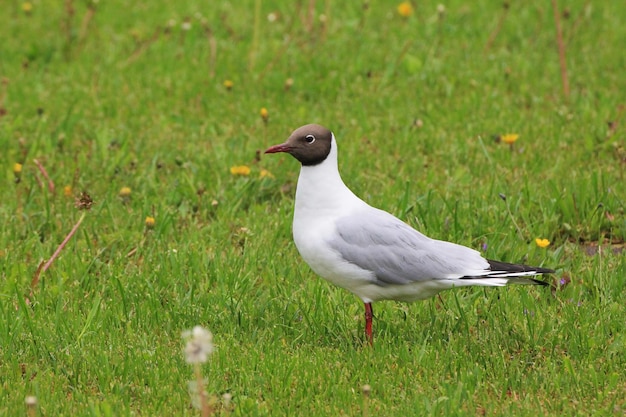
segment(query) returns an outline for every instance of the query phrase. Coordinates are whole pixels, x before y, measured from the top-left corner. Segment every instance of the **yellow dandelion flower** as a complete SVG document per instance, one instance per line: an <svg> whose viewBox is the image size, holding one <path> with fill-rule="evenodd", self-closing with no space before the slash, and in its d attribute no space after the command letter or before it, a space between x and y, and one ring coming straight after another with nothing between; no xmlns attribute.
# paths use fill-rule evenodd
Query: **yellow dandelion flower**
<svg viewBox="0 0 626 417"><path fill-rule="evenodd" d="M273 174L267 170L262 168L259 174L259 178L275 178Z"/></svg>
<svg viewBox="0 0 626 417"><path fill-rule="evenodd" d="M517 134L503 134L505 135L501 135L500 140L504 143L511 145L516 142L519 137L519 135Z"/></svg>
<svg viewBox="0 0 626 417"><path fill-rule="evenodd" d="M397 11L400 16L405 17L406 17L410 16L413 12L413 7L410 2L406 1L401 3L397 6Z"/></svg>
<svg viewBox="0 0 626 417"><path fill-rule="evenodd" d="M247 176L249 175L251 171L250 167L249 167L245 165L240 165L242 166L233 166L230 168L230 172L232 175L239 176Z"/></svg>
<svg viewBox="0 0 626 417"><path fill-rule="evenodd" d="M32 11L33 7L32 3L28 2L24 2L23 4L22 2L22 9L25 13L29 13Z"/></svg>
<svg viewBox="0 0 626 417"><path fill-rule="evenodd" d="M150 216L147 216L145 220L145 224L146 228L151 229L153 229L155 225L155 218Z"/></svg>
<svg viewBox="0 0 626 417"><path fill-rule="evenodd" d="M132 188L124 186L126 187L122 187L119 192L119 196L125 198L129 197L131 193L131 189Z"/></svg>
<svg viewBox="0 0 626 417"><path fill-rule="evenodd" d="M16 184L20 183L21 181L21 177L23 165L20 163L15 163L13 167L14 176L14 180Z"/></svg>
<svg viewBox="0 0 626 417"><path fill-rule="evenodd" d="M63 190L64 196L69 197L73 196L72 195L72 187L70 185L66 185Z"/></svg>
<svg viewBox="0 0 626 417"><path fill-rule="evenodd" d="M550 241L548 239L542 238L536 238L535 241L536 245L541 248L545 248L550 245Z"/></svg>
<svg viewBox="0 0 626 417"><path fill-rule="evenodd" d="M267 121L269 117L269 113L267 109L264 107L260 109L260 115L264 121Z"/></svg>
<svg viewBox="0 0 626 417"><path fill-rule="evenodd" d="M225 80L223 83L223 85L227 90L231 90L232 89L234 85L233 81L229 80Z"/></svg>

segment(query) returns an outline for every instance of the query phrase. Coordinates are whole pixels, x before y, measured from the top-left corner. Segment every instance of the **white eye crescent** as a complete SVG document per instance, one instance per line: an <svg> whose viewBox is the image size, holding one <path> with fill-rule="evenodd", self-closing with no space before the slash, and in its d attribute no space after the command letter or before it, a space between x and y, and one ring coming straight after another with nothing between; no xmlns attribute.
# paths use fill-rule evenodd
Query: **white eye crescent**
<svg viewBox="0 0 626 417"><path fill-rule="evenodd" d="M314 138L316 137L310 134L304 137L305 141L310 144L314 143L316 139Z"/></svg>

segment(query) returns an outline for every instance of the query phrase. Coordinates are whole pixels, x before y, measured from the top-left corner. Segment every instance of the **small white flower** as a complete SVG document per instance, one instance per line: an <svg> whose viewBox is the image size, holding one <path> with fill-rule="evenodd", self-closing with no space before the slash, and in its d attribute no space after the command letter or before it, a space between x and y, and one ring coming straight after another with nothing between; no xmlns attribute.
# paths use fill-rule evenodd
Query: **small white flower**
<svg viewBox="0 0 626 417"><path fill-rule="evenodd" d="M272 23L278 20L278 15L274 12L271 13L269 13L267 17L268 22Z"/></svg>
<svg viewBox="0 0 626 417"><path fill-rule="evenodd" d="M191 364L204 363L207 361L209 355L215 350L212 341L212 333L200 326L195 326L192 330L183 332L182 337L188 340L184 350L186 361Z"/></svg>
<svg viewBox="0 0 626 417"><path fill-rule="evenodd" d="M191 28L191 23L188 21L186 21L181 24L181 29L185 31L189 31Z"/></svg>
<svg viewBox="0 0 626 417"><path fill-rule="evenodd" d="M37 404L37 397L33 396L28 396L25 398L25 402L28 407L35 407Z"/></svg>

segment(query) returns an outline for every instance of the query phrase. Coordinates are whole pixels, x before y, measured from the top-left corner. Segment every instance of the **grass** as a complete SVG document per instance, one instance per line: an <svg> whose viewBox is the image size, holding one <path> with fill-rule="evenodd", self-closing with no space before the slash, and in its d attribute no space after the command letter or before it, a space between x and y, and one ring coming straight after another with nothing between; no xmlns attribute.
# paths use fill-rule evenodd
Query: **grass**
<svg viewBox="0 0 626 417"><path fill-rule="evenodd" d="M560 11L570 93L564 94L551 4L537 1L503 8L500 1L451 1L440 14L435 3L415 3L412 15L401 18L394 3L260 2L207 4L196 2L67 2L12 2L0 16L1 52L0 67L0 165L4 172L0 194L0 415L196 415L187 388L194 369L183 361L181 332L199 324L211 329L217 349L203 370L217 415L614 415L626 412L626 336L625 182L624 53L626 9L615 2L572 1ZM488 258L556 267L561 284L554 291L523 287L451 290L430 301L412 304L382 302L375 305L375 347L364 345L362 305L355 297L317 278L300 259L290 237L290 223L298 165L288 157L258 157L266 147L283 141L293 128L312 121L331 126L339 140L341 171L350 188L372 204L390 211L431 236L483 249ZM82 215L80 227L33 288L31 283L41 262L49 259ZM84 190L95 202L89 212L75 209L75 197ZM511 147L493 138L506 132L521 135ZM230 175L231 166L249 165L250 175ZM552 241L545 250L534 245L538 236ZM27 411L25 397L36 396L38 405ZM220 404L223 393L233 395L230 408ZM23 164L17 183L13 164ZM34 159L47 171L52 189ZM154 217L154 228L146 227L146 217ZM273 175L260 178L263 168Z"/></svg>

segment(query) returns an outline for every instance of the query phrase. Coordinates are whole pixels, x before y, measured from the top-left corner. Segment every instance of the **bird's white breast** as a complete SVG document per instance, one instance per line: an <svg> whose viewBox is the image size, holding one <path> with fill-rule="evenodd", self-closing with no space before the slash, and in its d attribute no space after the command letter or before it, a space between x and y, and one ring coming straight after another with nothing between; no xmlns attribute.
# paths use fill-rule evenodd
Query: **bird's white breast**
<svg viewBox="0 0 626 417"><path fill-rule="evenodd" d="M336 232L335 223L337 219L347 215L367 205L350 191L341 180L336 169L325 163L333 160L311 167L302 167L297 186L293 225L293 235L296 246L301 255L306 262L317 274L336 285L347 289L359 295L357 288L363 284L372 282L374 278L373 273L362 269L355 265L345 261L328 243Z"/></svg>

